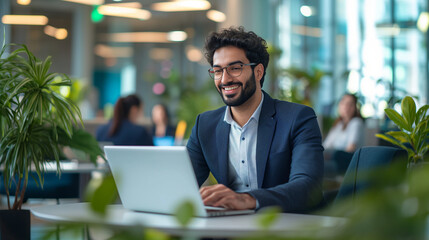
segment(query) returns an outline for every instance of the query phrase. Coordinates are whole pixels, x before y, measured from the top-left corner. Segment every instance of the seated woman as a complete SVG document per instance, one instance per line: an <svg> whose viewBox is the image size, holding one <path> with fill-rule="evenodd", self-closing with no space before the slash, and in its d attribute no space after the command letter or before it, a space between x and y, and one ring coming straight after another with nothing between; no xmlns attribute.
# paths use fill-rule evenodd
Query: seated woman
<svg viewBox="0 0 429 240"><path fill-rule="evenodd" d="M345 172L351 159L353 152L362 146L364 138L363 134L364 130L364 124L357 106L357 96L350 94L345 94L340 101L338 107L339 117L336 119L323 144L325 151L325 159L327 160L332 159L337 164L337 169L340 173Z"/></svg>
<svg viewBox="0 0 429 240"><path fill-rule="evenodd" d="M170 120L167 108L164 104L158 104L153 107L152 112L152 121L153 123L152 134L155 145L174 145L174 140L176 128L172 125L170 124Z"/></svg>
<svg viewBox="0 0 429 240"><path fill-rule="evenodd" d="M113 142L114 145L143 145L152 146L153 142L151 136L144 127L137 124L139 118L143 113L143 103L137 95L130 95L128 96L119 98L114 107L114 115L112 119L109 123L98 128L96 134L96 138L98 141L109 142Z"/></svg>

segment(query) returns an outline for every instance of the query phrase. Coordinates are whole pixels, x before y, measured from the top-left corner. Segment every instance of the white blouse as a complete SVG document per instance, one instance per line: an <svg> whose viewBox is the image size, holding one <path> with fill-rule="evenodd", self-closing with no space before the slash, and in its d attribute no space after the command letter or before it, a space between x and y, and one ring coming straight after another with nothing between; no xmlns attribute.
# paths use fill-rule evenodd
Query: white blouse
<svg viewBox="0 0 429 240"><path fill-rule="evenodd" d="M355 144L357 149L362 147L364 139L364 124L362 119L358 117L354 117L348 124L347 126L343 131L343 127L344 123L340 122L330 130L324 142L323 143L323 147L326 149L346 150L347 147L351 144Z"/></svg>

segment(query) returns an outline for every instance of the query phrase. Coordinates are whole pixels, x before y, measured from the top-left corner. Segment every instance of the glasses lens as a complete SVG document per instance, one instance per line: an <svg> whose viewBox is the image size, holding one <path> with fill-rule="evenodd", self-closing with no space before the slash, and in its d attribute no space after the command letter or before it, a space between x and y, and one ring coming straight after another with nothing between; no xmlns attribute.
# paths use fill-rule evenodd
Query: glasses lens
<svg viewBox="0 0 429 240"><path fill-rule="evenodd" d="M213 80L214 78L214 71L212 68L208 70L209 75Z"/></svg>
<svg viewBox="0 0 429 240"><path fill-rule="evenodd" d="M211 68L209 71L209 73L212 77L214 80L218 80L222 77L223 73L223 68Z"/></svg>
<svg viewBox="0 0 429 240"><path fill-rule="evenodd" d="M243 68L243 65L241 64L236 64L229 66L227 69L229 75L233 77L237 77L240 76Z"/></svg>

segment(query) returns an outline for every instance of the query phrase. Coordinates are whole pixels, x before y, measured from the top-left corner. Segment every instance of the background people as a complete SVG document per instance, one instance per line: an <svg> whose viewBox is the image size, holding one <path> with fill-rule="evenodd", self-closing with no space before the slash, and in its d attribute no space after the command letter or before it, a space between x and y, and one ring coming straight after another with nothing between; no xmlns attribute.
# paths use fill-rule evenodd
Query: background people
<svg viewBox="0 0 429 240"><path fill-rule="evenodd" d="M115 104L113 118L109 122L109 123L98 128L96 134L96 140L103 142L111 142L115 145L153 145L152 137L143 126L138 125L138 120L143 114L143 101L135 94L119 98Z"/></svg>
<svg viewBox="0 0 429 240"><path fill-rule="evenodd" d="M358 109L357 103L357 97L352 94L345 94L342 98L339 103L338 108L339 117L335 121L332 128L329 132L323 144L326 149L331 149L340 150L348 152L353 152L362 146L364 138L363 134L364 124Z"/></svg>
<svg viewBox="0 0 429 240"><path fill-rule="evenodd" d="M356 96L352 94L345 94L341 99L338 106L339 117L336 119L323 144L324 148L325 148L324 157L327 162L325 164L325 175L328 176L344 174L347 169L355 150L363 146L364 136L364 124L359 111L358 104L358 100Z"/></svg>
<svg viewBox="0 0 429 240"><path fill-rule="evenodd" d="M152 109L152 124L153 122L152 130L152 134L155 145L174 145L174 140L176 128L170 124L170 116L168 110L166 106L162 104L156 104Z"/></svg>

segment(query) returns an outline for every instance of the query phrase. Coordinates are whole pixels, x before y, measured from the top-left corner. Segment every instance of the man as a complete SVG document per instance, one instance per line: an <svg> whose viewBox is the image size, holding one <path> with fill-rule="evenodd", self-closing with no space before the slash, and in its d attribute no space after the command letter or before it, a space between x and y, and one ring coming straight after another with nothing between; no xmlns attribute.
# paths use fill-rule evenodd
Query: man
<svg viewBox="0 0 429 240"><path fill-rule="evenodd" d="M280 206L284 212L303 212L318 204L322 198L323 159L320 132L314 111L310 108L302 105L272 99L262 88L269 58L265 41L252 32L246 32L242 27L226 29L208 36L205 47L206 58L212 67L209 72L221 97L227 106L216 110L203 113L198 116L187 146L200 187L211 171L219 184L203 187L199 190L206 205L225 207L229 209L257 209L268 206Z"/></svg>

